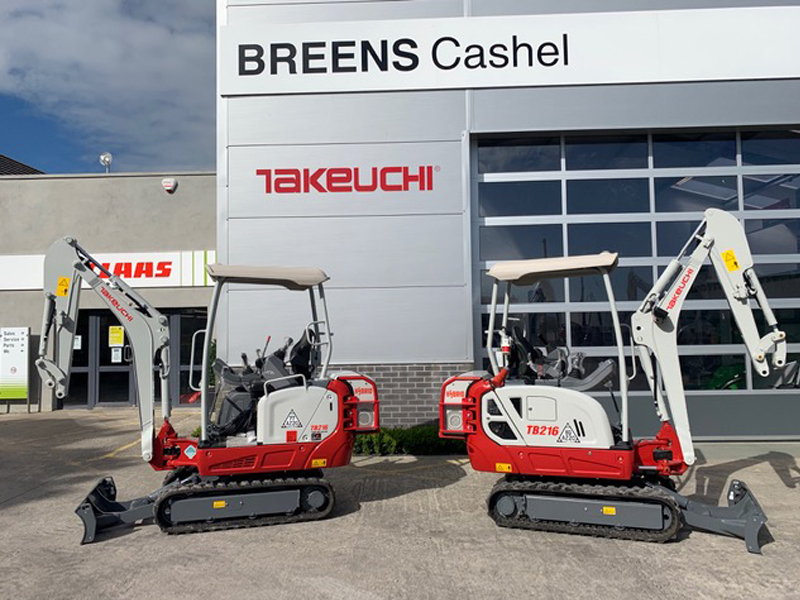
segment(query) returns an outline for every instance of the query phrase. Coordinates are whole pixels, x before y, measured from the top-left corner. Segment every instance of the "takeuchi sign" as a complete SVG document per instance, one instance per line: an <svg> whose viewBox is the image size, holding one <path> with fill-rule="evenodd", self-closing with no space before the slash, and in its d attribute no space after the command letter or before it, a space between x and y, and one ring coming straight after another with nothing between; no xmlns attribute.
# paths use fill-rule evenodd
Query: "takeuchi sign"
<svg viewBox="0 0 800 600"><path fill-rule="evenodd" d="M220 28L220 94L224 96L357 91L547 86L791 78L800 77L800 54L796 32L800 17L800 6L780 6L595 13L502 16L289 24L269 24L267 19L248 18Z"/></svg>

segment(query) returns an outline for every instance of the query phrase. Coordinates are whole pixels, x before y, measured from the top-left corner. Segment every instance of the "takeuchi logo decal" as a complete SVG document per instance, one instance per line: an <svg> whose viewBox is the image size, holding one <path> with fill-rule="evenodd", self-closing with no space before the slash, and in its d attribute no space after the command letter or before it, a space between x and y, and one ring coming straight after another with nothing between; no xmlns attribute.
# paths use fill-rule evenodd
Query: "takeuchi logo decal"
<svg viewBox="0 0 800 600"><path fill-rule="evenodd" d="M434 173L440 171L440 167L432 165L422 165L414 167L402 166L394 166L363 168L355 167L329 167L294 169L256 169L256 176L264 178L264 194L354 193L370 193L378 191L385 192L432 191L434 186Z"/></svg>

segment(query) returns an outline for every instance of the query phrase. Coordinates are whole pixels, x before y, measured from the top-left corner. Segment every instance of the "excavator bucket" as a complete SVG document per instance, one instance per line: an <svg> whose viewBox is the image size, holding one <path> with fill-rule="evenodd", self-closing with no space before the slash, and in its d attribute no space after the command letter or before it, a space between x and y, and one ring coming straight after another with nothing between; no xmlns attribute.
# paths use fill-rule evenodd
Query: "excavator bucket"
<svg viewBox="0 0 800 600"><path fill-rule="evenodd" d="M87 544L95 541L98 534L109 529L126 524L130 525L136 522L153 516L153 502L151 498L145 497L123 502L116 501L117 490L113 477L105 477L98 482L76 509L76 513L83 523L84 527L84 532L81 544Z"/></svg>
<svg viewBox="0 0 800 600"><path fill-rule="evenodd" d="M732 480L727 495L728 506L713 506L689 499L673 491L668 491L681 508L685 523L692 528L737 537L744 540L749 552L761 554L761 541L771 537L766 526L767 518L760 505L746 484L739 480Z"/></svg>

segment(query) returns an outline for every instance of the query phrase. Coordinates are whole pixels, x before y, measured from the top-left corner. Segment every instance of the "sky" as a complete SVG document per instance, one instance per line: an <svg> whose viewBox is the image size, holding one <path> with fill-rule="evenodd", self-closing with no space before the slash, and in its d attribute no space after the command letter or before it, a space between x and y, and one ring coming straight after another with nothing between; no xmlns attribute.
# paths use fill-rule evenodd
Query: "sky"
<svg viewBox="0 0 800 600"><path fill-rule="evenodd" d="M215 0L0 0L0 153L50 174L104 172L97 157L107 151L113 154L112 172L214 171L215 165Z"/></svg>

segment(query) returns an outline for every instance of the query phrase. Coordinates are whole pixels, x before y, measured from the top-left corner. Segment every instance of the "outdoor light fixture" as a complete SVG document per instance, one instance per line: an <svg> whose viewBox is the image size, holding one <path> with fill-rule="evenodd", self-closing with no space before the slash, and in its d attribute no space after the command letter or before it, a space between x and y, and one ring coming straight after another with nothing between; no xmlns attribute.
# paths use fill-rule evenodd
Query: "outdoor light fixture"
<svg viewBox="0 0 800 600"><path fill-rule="evenodd" d="M173 194L176 190L178 186L178 181L174 178L163 178L162 181L162 186L165 191L169 194Z"/></svg>

